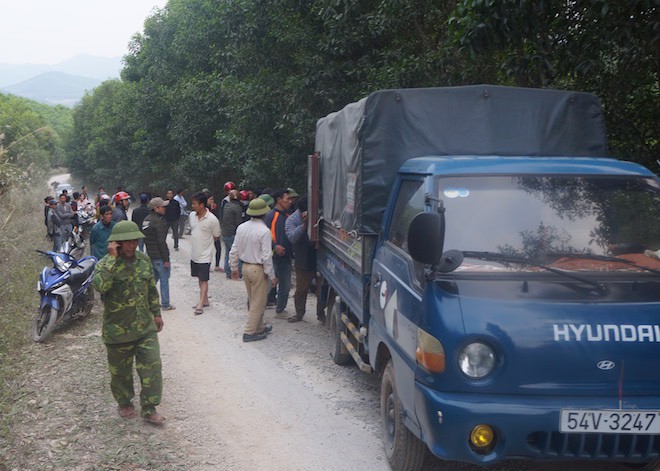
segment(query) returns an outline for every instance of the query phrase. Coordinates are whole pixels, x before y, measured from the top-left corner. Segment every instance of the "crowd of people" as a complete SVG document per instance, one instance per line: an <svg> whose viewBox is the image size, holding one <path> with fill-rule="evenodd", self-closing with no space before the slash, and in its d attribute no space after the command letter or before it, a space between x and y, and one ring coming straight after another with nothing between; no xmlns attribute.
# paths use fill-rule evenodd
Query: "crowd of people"
<svg viewBox="0 0 660 471"><path fill-rule="evenodd" d="M144 192L139 195L139 205L129 212L131 196L120 186L111 197L101 187L93 201L89 198L86 187L70 196L64 191L56 198L45 197L45 223L55 251L62 250L62 242L73 234L89 242L90 253L99 260L93 282L104 302L103 340L107 347L112 391L121 417L135 417L132 365L134 359L141 382L141 415L152 424L162 424L164 420L154 409L160 402L162 380L157 332L165 326L160 312L176 309L170 300L169 280L171 268L170 249L166 238L171 231L174 251L179 250L179 239L190 236L190 273L198 280L199 296L192 312L200 316L209 305L209 281L211 271L223 272L227 278L245 281L249 310L242 340L248 342L266 339L273 327L263 321L266 307L275 307L275 317L292 323L301 321L305 313L307 295L316 276L314 247L307 237L307 199L292 188L253 190L239 190L232 181L223 186L224 196L218 203L207 189L192 194L187 201L184 189L165 191L165 198ZM286 312L292 281L292 270L295 270L296 286L294 301L295 312L290 315ZM318 303L317 320L326 322L322 303Z"/></svg>

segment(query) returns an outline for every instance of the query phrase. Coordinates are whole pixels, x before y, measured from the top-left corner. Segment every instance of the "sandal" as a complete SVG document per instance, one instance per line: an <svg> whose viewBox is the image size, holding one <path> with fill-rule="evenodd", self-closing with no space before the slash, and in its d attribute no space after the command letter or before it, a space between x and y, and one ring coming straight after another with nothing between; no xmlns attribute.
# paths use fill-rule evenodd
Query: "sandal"
<svg viewBox="0 0 660 471"><path fill-rule="evenodd" d="M132 404L128 404L130 405L118 406L118 412L121 418L133 418L137 416L137 412Z"/></svg>
<svg viewBox="0 0 660 471"><path fill-rule="evenodd" d="M203 309L201 309L195 308L194 313L196 315L200 315L204 313Z"/></svg>
<svg viewBox="0 0 660 471"><path fill-rule="evenodd" d="M166 421L165 417L162 416L156 412L147 415L143 417L144 420L154 425L160 426L164 425L165 421Z"/></svg>

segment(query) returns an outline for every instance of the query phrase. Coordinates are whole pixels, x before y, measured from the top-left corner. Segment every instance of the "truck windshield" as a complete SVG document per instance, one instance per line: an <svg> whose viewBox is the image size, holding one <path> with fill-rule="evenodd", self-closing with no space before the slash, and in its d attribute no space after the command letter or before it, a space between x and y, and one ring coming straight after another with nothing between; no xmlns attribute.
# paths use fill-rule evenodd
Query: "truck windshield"
<svg viewBox="0 0 660 471"><path fill-rule="evenodd" d="M644 271L644 267L657 270L660 266L660 189L657 180L651 178L598 176L522 176L437 177L438 196L446 208L445 250L454 249L470 252L486 252L521 257L565 270L586 271ZM513 263L504 258L491 257L487 259L468 257L457 271L533 271L539 268Z"/></svg>

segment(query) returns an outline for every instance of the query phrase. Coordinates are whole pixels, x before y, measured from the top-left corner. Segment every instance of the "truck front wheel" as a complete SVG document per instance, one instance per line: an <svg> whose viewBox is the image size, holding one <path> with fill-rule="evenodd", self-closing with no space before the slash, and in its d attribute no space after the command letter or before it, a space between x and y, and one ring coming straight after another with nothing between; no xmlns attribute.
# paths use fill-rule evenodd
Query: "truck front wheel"
<svg viewBox="0 0 660 471"><path fill-rule="evenodd" d="M381 411L384 445L387 458L391 468L395 471L417 471L421 470L428 452L426 445L407 429L404 423L401 403L398 397L392 360L390 359L384 369L381 386Z"/></svg>
<svg viewBox="0 0 660 471"><path fill-rule="evenodd" d="M351 362L352 358L346 347L342 341L340 334L345 330L345 326L341 319L341 302L335 302L332 306L329 318L331 335L333 342L333 346L331 354L334 363L338 365L346 365Z"/></svg>

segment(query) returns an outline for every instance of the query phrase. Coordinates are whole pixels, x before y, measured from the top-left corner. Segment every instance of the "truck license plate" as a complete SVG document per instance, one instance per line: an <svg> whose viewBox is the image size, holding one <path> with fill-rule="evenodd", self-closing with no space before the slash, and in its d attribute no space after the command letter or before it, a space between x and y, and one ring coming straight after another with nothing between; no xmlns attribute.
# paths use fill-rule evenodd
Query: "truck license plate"
<svg viewBox="0 0 660 471"><path fill-rule="evenodd" d="M565 433L607 433L630 434L660 434L660 411L642 410L633 411L629 410L588 410L562 409L560 415L560 432Z"/></svg>

